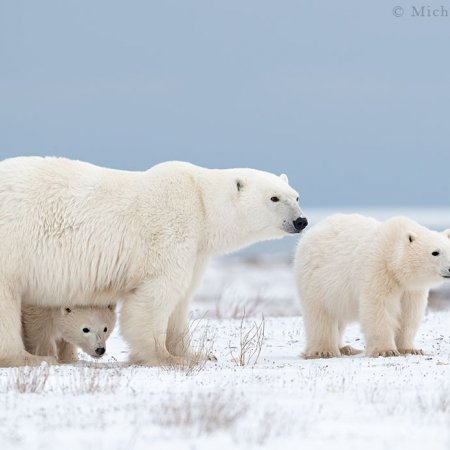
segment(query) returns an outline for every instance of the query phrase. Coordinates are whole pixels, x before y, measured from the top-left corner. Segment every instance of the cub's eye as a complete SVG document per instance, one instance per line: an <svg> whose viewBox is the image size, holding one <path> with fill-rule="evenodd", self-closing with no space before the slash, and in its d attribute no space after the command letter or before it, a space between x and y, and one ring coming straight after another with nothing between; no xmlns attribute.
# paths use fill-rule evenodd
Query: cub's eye
<svg viewBox="0 0 450 450"><path fill-rule="evenodd" d="M89 333L90 330L87 328L83 328L82 332L83 331L85 333Z"/></svg>
<svg viewBox="0 0 450 450"><path fill-rule="evenodd" d="M432 254L434 256L439 256L440 252L438 251L433 251Z"/></svg>
<svg viewBox="0 0 450 450"><path fill-rule="evenodd" d="M104 330L105 334L107 331L107 327L105 327Z"/></svg>
<svg viewBox="0 0 450 450"><path fill-rule="evenodd" d="M65 310L68 314L69 312L70 314L71 310L70 308L66 308Z"/></svg>
<svg viewBox="0 0 450 450"><path fill-rule="evenodd" d="M279 200L279 198L275 196L273 196L272 198L271 196L271 201L274 202L278 202Z"/></svg>

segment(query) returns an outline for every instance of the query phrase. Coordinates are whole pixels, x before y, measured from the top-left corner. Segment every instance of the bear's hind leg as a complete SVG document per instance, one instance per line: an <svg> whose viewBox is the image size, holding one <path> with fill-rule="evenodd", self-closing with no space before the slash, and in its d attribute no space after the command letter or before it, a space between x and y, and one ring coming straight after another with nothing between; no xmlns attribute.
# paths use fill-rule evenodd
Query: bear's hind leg
<svg viewBox="0 0 450 450"><path fill-rule="evenodd" d="M34 355L27 352L24 346L22 336L21 306L21 299L19 295L14 295L12 291L4 284L0 284L0 367L37 366L44 362L51 364L57 363L54 358Z"/></svg>
<svg viewBox="0 0 450 450"><path fill-rule="evenodd" d="M307 344L304 356L307 359L337 357L341 356L339 348L339 338L338 321L324 309L320 307L316 304L312 310L304 311L304 321Z"/></svg>

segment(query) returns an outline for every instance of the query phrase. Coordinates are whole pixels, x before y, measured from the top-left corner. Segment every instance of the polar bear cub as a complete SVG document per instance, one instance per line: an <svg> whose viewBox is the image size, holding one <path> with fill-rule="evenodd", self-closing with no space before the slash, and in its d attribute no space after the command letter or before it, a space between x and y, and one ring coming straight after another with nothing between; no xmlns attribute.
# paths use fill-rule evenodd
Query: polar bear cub
<svg viewBox="0 0 450 450"><path fill-rule="evenodd" d="M307 344L305 354L306 358L334 357L359 353L359 351L343 344L342 340L345 327L349 322L359 321L366 340L366 352L368 356L397 356L401 354L423 354L422 350L414 348L414 338L424 314L429 288L450 277L450 230L440 233L432 231L407 218L397 217L384 222L358 215L336 215L328 218L310 230L300 241L296 252L295 267L296 279L303 312Z"/></svg>
<svg viewBox="0 0 450 450"><path fill-rule="evenodd" d="M22 307L22 331L25 348L30 354L48 357L50 362L70 363L78 361L77 348L81 348L86 353L92 357L99 358L103 356L106 350L106 341L114 328L116 320L115 306L99 307L82 306L74 307L44 307L27 305Z"/></svg>

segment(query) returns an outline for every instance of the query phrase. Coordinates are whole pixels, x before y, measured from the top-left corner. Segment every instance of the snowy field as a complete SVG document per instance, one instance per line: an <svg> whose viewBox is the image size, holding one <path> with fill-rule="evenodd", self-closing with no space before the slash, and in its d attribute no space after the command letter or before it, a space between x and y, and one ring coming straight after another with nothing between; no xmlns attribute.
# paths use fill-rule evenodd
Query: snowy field
<svg viewBox="0 0 450 450"><path fill-rule="evenodd" d="M369 359L361 356L326 360L304 360L299 357L305 340L288 259L272 256L264 258L226 259L213 261L193 305L194 344L200 350L213 352L219 360L194 367L139 368L122 366L128 350L116 330L108 343L108 356L101 362L84 361L75 366L42 367L35 369L0 369L0 449L106 449L247 449L251 448L290 449L372 449L415 448L450 449L450 299L446 288L433 293L427 315L418 335L418 345L427 352L427 356ZM360 348L364 347L358 326L352 326L346 334L347 343ZM241 321L245 307L246 318Z"/></svg>

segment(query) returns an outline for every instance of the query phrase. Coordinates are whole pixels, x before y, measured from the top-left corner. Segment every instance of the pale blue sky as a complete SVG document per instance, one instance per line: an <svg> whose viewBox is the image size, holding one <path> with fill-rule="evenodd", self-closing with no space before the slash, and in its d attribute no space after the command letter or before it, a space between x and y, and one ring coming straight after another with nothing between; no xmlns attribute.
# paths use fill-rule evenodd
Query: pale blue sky
<svg viewBox="0 0 450 450"><path fill-rule="evenodd" d="M180 159L211 167L247 166L288 174L292 185L302 193L303 206L449 205L450 129L450 17L411 18L411 4L400 1L205 1L20 1L0 0L0 157L37 154L63 155L117 168L144 169L163 160ZM398 4L405 8L405 17L393 17L392 8Z"/></svg>

